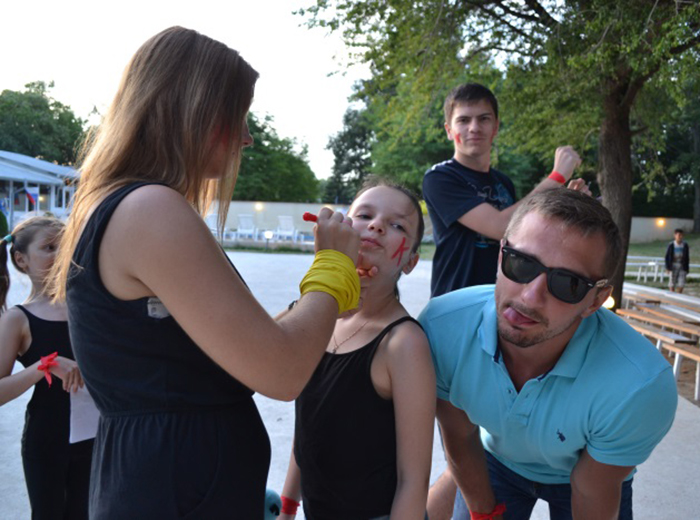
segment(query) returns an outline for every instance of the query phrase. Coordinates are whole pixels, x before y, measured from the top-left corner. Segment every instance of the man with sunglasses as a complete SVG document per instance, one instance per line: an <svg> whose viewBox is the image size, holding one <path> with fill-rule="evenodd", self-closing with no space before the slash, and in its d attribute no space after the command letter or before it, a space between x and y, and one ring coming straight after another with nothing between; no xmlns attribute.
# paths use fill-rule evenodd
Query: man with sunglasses
<svg viewBox="0 0 700 520"><path fill-rule="evenodd" d="M613 288L607 283L622 255L620 234L608 211L594 198L569 190L551 190L528 197L516 211L501 243L496 285L466 288L431 300L419 319L429 337L437 376L438 398L437 414L450 468L460 490L455 503L454 517L462 520L479 512L498 520L506 509L506 519L528 519L537 499L548 501L551 519L632 519L632 478L636 466L644 462L672 425L677 403L677 392L670 365L652 345L611 312L601 308Z"/></svg>

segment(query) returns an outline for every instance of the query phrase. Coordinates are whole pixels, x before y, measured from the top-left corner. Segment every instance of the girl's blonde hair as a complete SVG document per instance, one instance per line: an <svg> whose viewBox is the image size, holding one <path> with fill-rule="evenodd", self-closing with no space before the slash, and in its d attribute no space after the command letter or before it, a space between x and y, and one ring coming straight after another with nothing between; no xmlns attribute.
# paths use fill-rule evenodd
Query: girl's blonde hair
<svg viewBox="0 0 700 520"><path fill-rule="evenodd" d="M7 263L8 255L11 260L15 268L21 272L25 272L17 263L15 257L15 253L27 254L28 247L34 240L37 233L43 229L51 229L55 230L57 234L61 233L65 227L64 223L55 217L35 216L27 219L19 223L10 234L0 240L0 314L6 310L6 301L10 286L10 277Z"/></svg>
<svg viewBox="0 0 700 520"><path fill-rule="evenodd" d="M63 237L53 271L53 292L59 300L64 298L73 254L85 223L94 206L115 189L134 182L146 181L163 183L182 194L203 217L214 199L219 201L218 226L223 229L240 164L246 116L251 103L258 74L236 51L217 41L188 29L173 26L152 37L141 46L125 69L118 91L99 128L87 138L80 155L80 183L73 202L71 217ZM206 171L213 148L223 143L227 148L226 174L219 179L206 179Z"/></svg>

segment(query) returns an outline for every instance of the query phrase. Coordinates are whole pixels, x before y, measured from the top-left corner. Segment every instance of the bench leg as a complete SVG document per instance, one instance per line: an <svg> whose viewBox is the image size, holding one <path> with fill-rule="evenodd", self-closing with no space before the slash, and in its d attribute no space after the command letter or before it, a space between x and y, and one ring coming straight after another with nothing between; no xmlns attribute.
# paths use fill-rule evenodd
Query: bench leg
<svg viewBox="0 0 700 520"><path fill-rule="evenodd" d="M661 351L662 347L662 343L661 340L657 340L656 346L657 350Z"/></svg>
<svg viewBox="0 0 700 520"><path fill-rule="evenodd" d="M677 383L680 372L681 365L683 358L683 356L676 352L674 361L673 370L674 377Z"/></svg>

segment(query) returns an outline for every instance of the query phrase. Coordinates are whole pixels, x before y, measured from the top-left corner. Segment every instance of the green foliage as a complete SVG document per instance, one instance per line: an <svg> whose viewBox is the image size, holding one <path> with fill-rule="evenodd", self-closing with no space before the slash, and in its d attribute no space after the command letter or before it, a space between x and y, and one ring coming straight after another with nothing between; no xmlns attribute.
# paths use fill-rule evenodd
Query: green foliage
<svg viewBox="0 0 700 520"><path fill-rule="evenodd" d="M10 231L7 219L4 213L5 212L0 211L0 235L4 237L4 236L8 235Z"/></svg>
<svg viewBox="0 0 700 520"><path fill-rule="evenodd" d="M395 172L416 182L428 160L423 149L439 143L440 125L430 123L450 87L465 81L477 81L492 88L502 104L499 160L501 170L530 161L530 173L549 163L557 146L572 143L585 159L579 171L587 180L602 174L606 189L617 192L610 200L620 200L618 194L631 191L632 172L609 169L617 158L600 154L619 153L640 157L653 150L659 151L666 140L662 123L670 111L643 90L661 92L674 105L688 98L682 87L687 77L697 77L698 60L691 60L700 41L700 3L648 0L541 0L533 3L504 0L463 1L415 0L317 0L312 7L299 11L309 25L339 30L352 50L351 59L371 65L372 79L364 83L358 94L373 115L377 139L373 147L374 170ZM653 181L664 168L648 158L635 164L649 191L655 193ZM600 152L601 131L604 124L620 125L622 132L613 132L614 145ZM524 171L520 189L527 187L529 173ZM522 154L518 159L509 155Z"/></svg>
<svg viewBox="0 0 700 520"><path fill-rule="evenodd" d="M372 130L367 111L353 108L349 108L343 116L343 129L330 139L327 148L334 153L334 164L331 176L325 184L323 194L323 200L327 202L346 204L350 203L354 195L370 171L372 164L370 156L372 143L374 135Z"/></svg>
<svg viewBox="0 0 700 520"><path fill-rule="evenodd" d="M24 92L5 90L0 94L0 150L15 152L67 165L75 164L76 156L76 148L83 135L84 121L76 117L69 107L52 98L49 91L53 87L53 83L38 82L26 84Z"/></svg>
<svg viewBox="0 0 700 520"><path fill-rule="evenodd" d="M268 116L261 120L251 113L248 119L249 128L255 143L244 151L233 200L254 200L296 202L315 202L319 197L319 183L308 164L306 146L299 153L296 149L297 145L295 140L279 137L272 125L272 118Z"/></svg>

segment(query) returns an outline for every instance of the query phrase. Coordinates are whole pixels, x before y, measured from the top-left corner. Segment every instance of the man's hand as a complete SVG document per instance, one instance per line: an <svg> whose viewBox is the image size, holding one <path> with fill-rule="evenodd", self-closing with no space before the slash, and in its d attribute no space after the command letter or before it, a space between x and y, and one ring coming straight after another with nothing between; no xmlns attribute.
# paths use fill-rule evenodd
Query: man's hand
<svg viewBox="0 0 700 520"><path fill-rule="evenodd" d="M581 164L581 159L577 152L570 146L564 146L556 148L553 171L560 173L564 177L566 181L570 180L573 174L575 168Z"/></svg>

